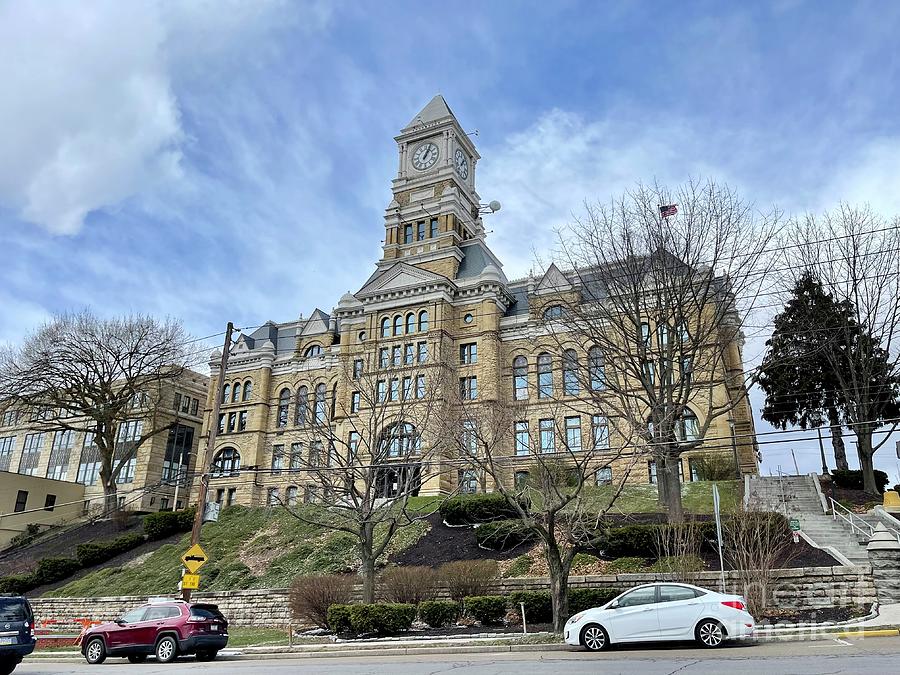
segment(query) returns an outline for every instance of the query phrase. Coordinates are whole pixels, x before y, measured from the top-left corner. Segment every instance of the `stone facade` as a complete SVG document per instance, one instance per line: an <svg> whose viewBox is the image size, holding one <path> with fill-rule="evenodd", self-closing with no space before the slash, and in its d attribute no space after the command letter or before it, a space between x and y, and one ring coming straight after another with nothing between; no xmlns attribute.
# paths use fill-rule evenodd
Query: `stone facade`
<svg viewBox="0 0 900 675"><path fill-rule="evenodd" d="M780 607L801 609L873 603L876 599L871 569L866 566L856 567L827 567L778 570L775 574L774 593ZM265 589L213 593L196 592L192 601L216 603L234 626L284 627L293 623L288 604L288 589ZM38 598L31 600L38 625L45 622L61 630L80 628L83 623L108 621L144 602L148 598L123 596L95 598ZM640 584L666 580L665 575L625 574L614 576L570 576L570 587L610 587L624 590ZM545 578L499 579L490 590L492 594L505 594L521 590L547 590L550 582ZM694 583L715 590L719 588L719 574L714 572L699 573ZM727 573L728 591L739 594L744 593L733 574Z"/></svg>
<svg viewBox="0 0 900 675"><path fill-rule="evenodd" d="M372 412L353 403L361 378L347 375L357 360L368 376L380 377L389 399L421 380L436 388L438 380L480 402L516 404L520 420L536 447L542 422L552 422L556 447L570 446L570 436L584 447L596 440L610 449L608 459L597 457L598 479L628 475L630 481L655 482L655 464L646 457L646 446L631 441L614 418L609 420L584 388L578 393L565 392L563 381L562 350L572 349L584 367L588 360L588 347L554 334L545 311L579 298L578 286L553 265L540 277L508 281L499 260L488 246L481 215L491 208L482 205L474 183L479 154L443 99L438 95L397 136L399 158L392 199L385 212L383 255L374 272L355 293L347 292L329 314L317 308L310 316L283 323L268 322L253 332L239 336L231 352L225 382L215 381L220 353L213 353L211 392L226 390L219 420L204 420L204 439L212 424L218 424L210 498L225 505L236 503L250 507L279 499L296 500L299 493L315 489L302 468L290 471L292 455L305 455L316 441L309 439L312 424L326 425L330 444L335 438L348 448L355 427L366 426L365 416ZM743 473L756 473L758 468L752 416L745 398L731 414L711 419L707 434L716 453L733 453ZM442 470L422 482L420 494L449 492L465 481L466 489L491 490L483 476L473 475L448 460ZM734 399L724 382L727 373L742 373L741 336L732 337L720 370L697 375L711 379L710 395L718 402ZM540 354L549 357L553 393L549 398L538 391ZM394 425L410 423L426 447L429 430L402 418L405 394L398 394ZM692 477L691 457L706 452L702 446L687 453L680 467L686 481ZM532 463L526 455L509 464L509 480ZM516 387L514 361L524 359L526 387ZM511 458L516 454L512 428L504 448Z"/></svg>

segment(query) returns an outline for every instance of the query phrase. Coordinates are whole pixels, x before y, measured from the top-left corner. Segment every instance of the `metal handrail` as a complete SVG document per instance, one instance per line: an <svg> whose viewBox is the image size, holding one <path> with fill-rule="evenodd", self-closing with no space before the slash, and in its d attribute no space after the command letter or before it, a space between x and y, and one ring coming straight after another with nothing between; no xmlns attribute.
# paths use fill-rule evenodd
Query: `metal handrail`
<svg viewBox="0 0 900 675"><path fill-rule="evenodd" d="M871 537L874 533L874 528L868 523L854 514L854 513L839 503L833 498L829 497L833 518L835 520L839 517L850 525L853 532L859 531L860 535ZM859 521L863 527L857 526L856 521ZM847 516L837 510L839 509L847 514Z"/></svg>

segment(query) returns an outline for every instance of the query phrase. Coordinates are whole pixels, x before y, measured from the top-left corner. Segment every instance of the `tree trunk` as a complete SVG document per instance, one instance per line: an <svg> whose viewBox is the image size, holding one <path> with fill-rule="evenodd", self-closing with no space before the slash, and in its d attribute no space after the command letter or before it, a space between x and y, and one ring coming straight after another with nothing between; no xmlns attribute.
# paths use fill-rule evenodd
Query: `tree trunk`
<svg viewBox="0 0 900 675"><path fill-rule="evenodd" d="M830 431L837 470L849 470L849 466L847 458L845 445L843 439L842 430L842 426L839 419L838 412L835 408L830 408L828 412Z"/></svg>
<svg viewBox="0 0 900 675"><path fill-rule="evenodd" d="M666 485L666 505L669 524L679 524L684 521L684 517L682 499L680 478L678 472L678 457L669 459L666 464L666 470L660 479L660 482L665 481Z"/></svg>
<svg viewBox="0 0 900 675"><path fill-rule="evenodd" d="M551 545L545 544L546 556L548 564L550 581L550 588L553 616L553 630L557 633L562 633L569 615L568 602L568 581L571 564L562 558L558 546L554 543Z"/></svg>
<svg viewBox="0 0 900 675"><path fill-rule="evenodd" d="M874 471L874 452L872 449L872 434L871 429L866 425L856 427L858 457L863 478L863 488L865 492L876 496L880 494L877 487Z"/></svg>
<svg viewBox="0 0 900 675"><path fill-rule="evenodd" d="M362 587L362 603L371 604L375 602L375 558L373 554L373 543L374 527L369 523L365 523L360 530L359 551L361 565Z"/></svg>
<svg viewBox="0 0 900 675"><path fill-rule="evenodd" d="M104 495L104 509L107 514L115 513L118 509L117 488L115 480L103 481Z"/></svg>
<svg viewBox="0 0 900 675"><path fill-rule="evenodd" d="M657 479L658 503L662 506L666 506L668 503L668 483L664 478L668 464L664 455L659 455L654 458L656 462L657 470Z"/></svg>

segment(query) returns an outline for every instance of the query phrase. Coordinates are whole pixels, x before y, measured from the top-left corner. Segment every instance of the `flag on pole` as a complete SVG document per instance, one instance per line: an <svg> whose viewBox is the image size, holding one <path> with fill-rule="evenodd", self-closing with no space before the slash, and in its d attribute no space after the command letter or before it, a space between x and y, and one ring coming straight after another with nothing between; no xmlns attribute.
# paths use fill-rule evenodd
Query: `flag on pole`
<svg viewBox="0 0 900 675"><path fill-rule="evenodd" d="M661 217L666 218L677 214L677 204L672 204L670 205L661 205L659 206Z"/></svg>

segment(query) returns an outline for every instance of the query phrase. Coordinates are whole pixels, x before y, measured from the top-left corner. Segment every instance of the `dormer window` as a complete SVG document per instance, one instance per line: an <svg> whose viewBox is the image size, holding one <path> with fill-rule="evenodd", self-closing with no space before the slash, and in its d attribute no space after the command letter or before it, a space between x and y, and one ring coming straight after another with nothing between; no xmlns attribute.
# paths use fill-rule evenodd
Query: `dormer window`
<svg viewBox="0 0 900 675"><path fill-rule="evenodd" d="M321 356L323 351L321 345L312 345L307 348L304 354L306 358Z"/></svg>
<svg viewBox="0 0 900 675"><path fill-rule="evenodd" d="M549 321L558 319L562 318L563 314L563 307L560 305L553 305L544 310L543 317L544 321Z"/></svg>

